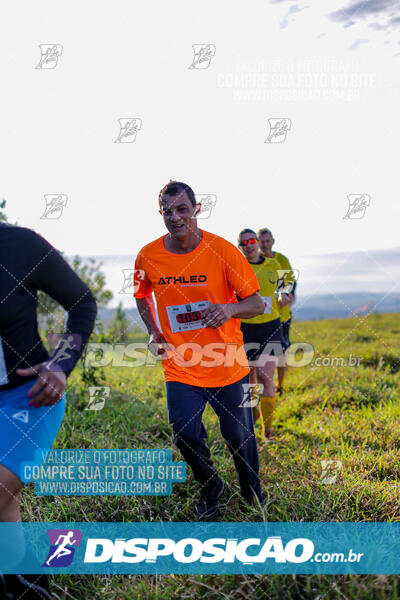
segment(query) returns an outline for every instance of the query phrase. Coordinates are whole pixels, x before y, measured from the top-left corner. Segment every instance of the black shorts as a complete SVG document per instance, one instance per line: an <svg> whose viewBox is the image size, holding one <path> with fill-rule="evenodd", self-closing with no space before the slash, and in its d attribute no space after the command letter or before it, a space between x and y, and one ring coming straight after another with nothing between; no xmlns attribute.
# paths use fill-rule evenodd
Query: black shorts
<svg viewBox="0 0 400 600"><path fill-rule="evenodd" d="M289 318L288 320L282 323L282 336L283 350L285 351L289 348L290 344L289 334L290 332L291 319Z"/></svg>
<svg viewBox="0 0 400 600"><path fill-rule="evenodd" d="M274 356L278 357L283 354L282 329L282 325L279 318L269 322L258 324L253 324L242 322L241 327L244 342L244 346L248 361L254 361L263 354Z"/></svg>

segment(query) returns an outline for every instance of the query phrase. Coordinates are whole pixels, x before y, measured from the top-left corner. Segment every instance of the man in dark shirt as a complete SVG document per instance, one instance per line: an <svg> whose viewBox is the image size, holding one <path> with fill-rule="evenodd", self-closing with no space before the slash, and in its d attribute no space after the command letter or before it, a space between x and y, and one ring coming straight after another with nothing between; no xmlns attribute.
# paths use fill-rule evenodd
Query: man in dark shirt
<svg viewBox="0 0 400 600"><path fill-rule="evenodd" d="M21 521L19 494L23 486L22 463L26 461L38 464L37 450L42 451L42 456L51 448L62 422L65 406L65 390L67 378L76 364L93 329L97 310L96 302L91 291L56 250L41 236L27 228L0 223L0 521ZM39 289L61 304L68 314L66 331L58 336L58 344L49 355L39 336L36 313ZM35 576L8 575L0 579L0 587L5 584L14 597L39 598L52 598L45 575ZM11 540L10 551L24 553L24 540ZM2 545L8 542L0 539Z"/></svg>
<svg viewBox="0 0 400 600"><path fill-rule="evenodd" d="M42 290L60 303L68 313L67 332L74 334L74 339L62 339L64 346L70 346L62 353L58 352L59 357L52 365L54 371L57 366L68 376L74 367L92 330L97 310L95 299L89 289L57 251L42 237L30 229L0 223L0 391L18 386L30 379L37 377L36 372L26 373L26 368L48 360L49 355L39 336L37 325L37 291ZM55 350L51 356L58 355ZM36 403L41 403L39 396Z"/></svg>

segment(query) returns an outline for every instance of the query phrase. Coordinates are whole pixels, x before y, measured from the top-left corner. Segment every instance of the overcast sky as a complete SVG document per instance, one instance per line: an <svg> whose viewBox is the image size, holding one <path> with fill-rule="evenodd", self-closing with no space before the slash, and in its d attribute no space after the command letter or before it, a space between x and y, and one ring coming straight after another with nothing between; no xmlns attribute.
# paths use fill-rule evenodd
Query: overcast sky
<svg viewBox="0 0 400 600"><path fill-rule="evenodd" d="M372 0L356 3L340 0L327 2L290 0L245 2L123 1L106 2L101 0L32 2L2 4L0 47L1 89L0 133L0 198L6 198L9 217L42 233L53 245L71 255L135 255L141 246L164 233L163 221L157 211L158 190L171 178L188 182L197 194L209 194L217 200L209 217L198 224L234 242L241 227L271 227L276 239L276 249L288 255L295 266L307 255L318 262L323 254L389 249L399 245L398 151L399 131L399 3L391 0ZM68 199L59 219L43 219L46 195L62 194ZM120 133L119 118L140 119L136 139L131 143L115 143ZM37 68L41 59L39 44L58 44L62 51L54 68ZM346 218L350 194L364 194L368 204L363 219ZM211 59L192 67L195 44L210 44ZM286 135L272 142L270 125L285 119ZM371 261L370 269L385 268Z"/></svg>

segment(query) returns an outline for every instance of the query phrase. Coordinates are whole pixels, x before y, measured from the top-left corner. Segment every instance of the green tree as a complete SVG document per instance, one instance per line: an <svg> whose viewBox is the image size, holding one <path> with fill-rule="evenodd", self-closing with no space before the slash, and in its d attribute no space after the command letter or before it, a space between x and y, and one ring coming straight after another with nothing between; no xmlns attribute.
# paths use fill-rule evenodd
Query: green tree
<svg viewBox="0 0 400 600"><path fill-rule="evenodd" d="M128 317L122 307L121 301L118 306L115 314L113 319L110 324L109 329L109 335L111 339L116 343L120 342L122 343L128 341L128 333L130 326L130 322Z"/></svg>
<svg viewBox="0 0 400 600"><path fill-rule="evenodd" d="M4 210L6 206L6 201L3 197L3 199L0 203L0 222L10 223L6 214ZM16 224L18 223L13 223Z"/></svg>
<svg viewBox="0 0 400 600"><path fill-rule="evenodd" d="M3 212L3 208L4 209L6 204L6 200L4 198L0 203L0 222L7 222L7 218L5 212Z"/></svg>
<svg viewBox="0 0 400 600"><path fill-rule="evenodd" d="M104 275L101 271L102 263L96 263L95 259L90 258L88 263L83 261L77 254L73 259L69 259L60 252L76 273L91 290L96 299L99 308L106 306L113 297L113 293L106 288L106 280ZM38 297L38 309L37 307L38 318L41 334L45 337L51 332L62 332L65 326L67 315L63 308L54 300L50 296L39 290ZM102 330L99 318L96 319L96 330Z"/></svg>

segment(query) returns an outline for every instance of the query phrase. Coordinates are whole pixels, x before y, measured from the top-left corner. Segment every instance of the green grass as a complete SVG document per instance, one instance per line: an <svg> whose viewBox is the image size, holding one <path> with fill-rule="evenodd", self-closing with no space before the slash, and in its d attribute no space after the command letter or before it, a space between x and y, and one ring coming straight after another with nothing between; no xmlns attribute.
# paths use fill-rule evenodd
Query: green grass
<svg viewBox="0 0 400 600"><path fill-rule="evenodd" d="M260 452L260 475L268 500L264 510L248 509L245 513L239 502L239 488L234 467L220 434L217 420L209 405L204 414L212 454L221 474L228 484L221 516L223 521L400 521L400 516L400 444L399 361L400 336L399 315L392 314L339 320L297 323L292 326L292 342L307 342L315 347L315 357L356 357L362 359L359 367L323 366L292 367L287 374L285 395L278 399L275 421L275 429L279 443L269 445ZM119 600L198 597L240 599L247 597L254 599L357 599L400 598L399 578L394 576L199 576L59 576L53 578L53 588L59 598ZM181 460L180 454L172 444L167 415L163 374L159 364L148 368L109 367L102 370L105 384L111 388L110 398L102 411L83 411L88 393L78 368L70 378L67 392L68 408L55 448L173 448L173 460ZM189 471L187 483L174 484L173 495L165 497L36 497L30 484L23 495L23 521L194 521L193 507L198 488ZM341 461L342 470L333 485L321 484L321 460Z"/></svg>

